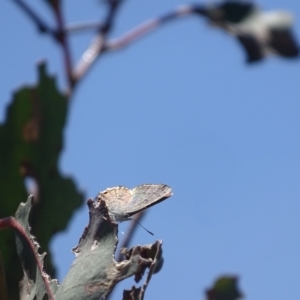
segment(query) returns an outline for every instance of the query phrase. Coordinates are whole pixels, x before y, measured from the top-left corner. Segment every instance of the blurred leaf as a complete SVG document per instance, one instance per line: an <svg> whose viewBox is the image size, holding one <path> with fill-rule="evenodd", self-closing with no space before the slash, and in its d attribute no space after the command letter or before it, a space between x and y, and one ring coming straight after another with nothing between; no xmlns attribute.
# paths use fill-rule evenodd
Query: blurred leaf
<svg viewBox="0 0 300 300"><path fill-rule="evenodd" d="M242 298L242 294L237 287L238 281L237 277L224 276L217 279L212 288L206 291L207 300L234 300Z"/></svg>
<svg viewBox="0 0 300 300"><path fill-rule="evenodd" d="M267 55L271 53L287 58L295 58L299 57L299 46L292 32L293 21L293 17L291 13L280 10L267 12L263 11L252 2L246 1L242 2L238 1L225 1L217 4L204 6L199 7L196 12L203 16L207 17L212 24L221 28L230 34L235 36L246 53L246 62L251 63L262 60Z"/></svg>
<svg viewBox="0 0 300 300"><path fill-rule="evenodd" d="M63 132L67 117L68 105L66 98L56 90L55 78L47 76L45 63L38 66L39 74L39 83L35 86L26 86L20 89L15 93L7 111L5 123L0 126L0 144L6 146L0 147L0 192L2 197L0 205L0 218L12 215L18 205L27 195L24 179L29 178L34 181L35 187L33 192L36 196L32 223L35 230L35 234L45 249L49 253L48 247L50 240L55 233L65 229L73 213L83 202L83 195L79 193L72 179L61 175L58 168L59 159L63 146ZM21 278L22 274L17 257L11 232L5 231L0 234L0 248L5 266L9 294L9 299L16 299L18 287L18 282Z"/></svg>
<svg viewBox="0 0 300 300"><path fill-rule="evenodd" d="M1 252L0 255L0 300L7 300L7 292L6 283L4 267Z"/></svg>
<svg viewBox="0 0 300 300"><path fill-rule="evenodd" d="M23 279L20 283L20 300L41 300L48 299L48 292L49 290L53 296L58 287L58 284L56 280L52 280L43 270L44 261L46 253L41 255L38 253L39 245L36 241L34 236L31 235L30 230L31 229L28 222L32 207L33 198L31 195L25 203L21 203L15 215L15 220L21 225L23 232L15 230L16 240L16 247L24 273Z"/></svg>

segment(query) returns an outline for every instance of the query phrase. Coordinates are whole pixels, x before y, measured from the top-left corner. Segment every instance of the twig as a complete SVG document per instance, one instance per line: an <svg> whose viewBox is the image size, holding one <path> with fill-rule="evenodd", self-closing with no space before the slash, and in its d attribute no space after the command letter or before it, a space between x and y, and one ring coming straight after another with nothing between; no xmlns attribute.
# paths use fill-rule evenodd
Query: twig
<svg viewBox="0 0 300 300"><path fill-rule="evenodd" d="M138 225L136 221L140 222L145 216L146 215L146 211L142 211L135 215L134 216L134 220L131 220L130 225L126 232L126 234L123 239L121 244L120 248L128 248L128 246L130 243L136 231ZM117 256L116 261L120 262L122 258L122 254L119 252Z"/></svg>
<svg viewBox="0 0 300 300"><path fill-rule="evenodd" d="M92 30L96 30L103 26L99 21L91 21L87 22L80 22L72 24L66 25L65 29L65 33L78 33L83 31Z"/></svg>
<svg viewBox="0 0 300 300"><path fill-rule="evenodd" d="M92 22L79 24L67 27L65 26L60 5L60 1L53 0L52 4L57 24L57 30L54 30L47 25L26 3L21 0L13 0L33 21L41 32L47 33L60 43L62 48L66 73L68 84L67 96L70 97L71 93L80 79L84 76L95 62L98 57L105 51L113 51L121 49L147 34L147 33L172 20L195 13L201 14L203 10L199 5L188 5L179 7L173 11L157 18L151 19L141 24L118 38L106 42L106 38L112 27L117 10L119 7L122 0L106 0L109 5L109 9L104 23ZM97 33L91 44L83 54L78 64L73 70L72 65L71 54L67 38L67 34L70 32L74 32L87 29L93 29L97 30Z"/></svg>
<svg viewBox="0 0 300 300"><path fill-rule="evenodd" d="M54 1L53 7L54 13L56 19L58 31L58 39L62 48L62 49L64 60L66 75L69 86L67 92L67 96L71 96L70 95L75 85L75 81L72 74L72 65L71 52L70 50L68 41L67 36L65 33L65 29L64 20L62 12L61 3L60 1Z"/></svg>
<svg viewBox="0 0 300 300"><path fill-rule="evenodd" d="M105 51L113 51L118 50L127 46L160 26L165 24L170 21L174 20L180 17L186 16L196 12L200 8L197 6L188 5L184 6L181 6L171 12L165 14L160 17L154 18L147 21L137 26L120 37L113 39L109 41L105 44Z"/></svg>
<svg viewBox="0 0 300 300"><path fill-rule="evenodd" d="M40 32L49 34L55 41L61 45L63 53L66 74L68 85L67 93L68 99L74 86L74 81L72 75L72 68L71 55L67 40L67 37L65 33L64 22L61 11L60 2L58 1L53 1L52 6L56 20L57 25L57 29L54 29L47 25L45 21L26 3L22 0L13 0L22 10L33 22L37 27Z"/></svg>
<svg viewBox="0 0 300 300"><path fill-rule="evenodd" d="M153 274L154 274L157 268L158 263L159 265L159 260L157 259L158 253L161 253L162 241L156 241L155 246L156 244L156 252L155 256L153 260L153 262L150 267L149 270L147 277L141 289L140 298L142 300L144 299L145 294L147 287L149 284Z"/></svg>
<svg viewBox="0 0 300 300"><path fill-rule="evenodd" d="M117 10L122 0L108 0L109 8L106 18L105 22L99 26L98 32L96 36L89 47L83 54L73 73L73 77L76 83L85 75L99 55L102 53L107 35L111 29L114 21Z"/></svg>
<svg viewBox="0 0 300 300"><path fill-rule="evenodd" d="M43 264L42 263L31 240L24 229L15 218L11 217L7 217L9 218L0 219L0 230L8 228L12 228L20 233L24 239L25 239L29 246L35 258L38 267L45 285L48 295L49 299L54 300L55 300L48 280L48 276L44 276Z"/></svg>
<svg viewBox="0 0 300 300"><path fill-rule="evenodd" d="M122 248L128 248L128 246L130 243L136 231L137 227L138 224L133 220L131 220L130 225L126 232L126 234L123 239L120 246L120 250ZM146 211L142 211L135 215L134 216L135 220L136 220L139 222L143 219L146 214ZM123 254L119 251L115 258L116 261L119 262L123 259ZM115 290L115 288L108 296L106 300L112 299L113 298L113 294Z"/></svg>
<svg viewBox="0 0 300 300"><path fill-rule="evenodd" d="M71 93L74 88L77 81L73 78L71 54L67 39L67 32L65 29L64 21L61 7L59 1L53 1L51 6L54 12L55 17L57 25L57 30L54 29L47 25L45 21L26 3L22 0L13 0L18 7L31 19L41 33L45 33L50 35L53 39L61 45L62 49L65 68L66 77L67 77L68 86L66 94L70 98ZM112 3L111 7L116 7ZM108 24L112 24L110 19Z"/></svg>
<svg viewBox="0 0 300 300"><path fill-rule="evenodd" d="M45 23L43 19L39 17L39 15L27 4L21 0L13 0L16 4L35 24L40 32L49 34L55 41L59 41L57 39L57 34L56 30L53 29Z"/></svg>
<svg viewBox="0 0 300 300"><path fill-rule="evenodd" d="M102 28L94 39L91 44L88 48L83 54L81 59L74 71L73 76L75 78L76 82L82 78L87 72L91 67L99 56L101 54L105 51L113 51L118 50L127 46L136 40L144 36L151 31L168 22L175 19L195 13L201 13L202 9L199 5L188 5L179 7L173 11L166 14L162 16L157 18L151 19L139 25L133 29L129 31L122 36L118 38L106 42L106 36L111 27L116 8L112 6L108 15L106 22L102 26L98 24ZM89 24L89 29L93 28L93 25L97 27L97 24ZM111 1L116 2L120 2L117 0Z"/></svg>

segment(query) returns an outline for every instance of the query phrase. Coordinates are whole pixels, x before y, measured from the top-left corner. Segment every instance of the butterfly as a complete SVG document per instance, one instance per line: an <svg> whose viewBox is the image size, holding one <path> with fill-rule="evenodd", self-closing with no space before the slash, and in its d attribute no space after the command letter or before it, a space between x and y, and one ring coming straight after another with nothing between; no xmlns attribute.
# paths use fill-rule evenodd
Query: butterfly
<svg viewBox="0 0 300 300"><path fill-rule="evenodd" d="M100 202L101 200L105 201L106 205L108 209L110 218L116 222L121 222L126 220L130 220L131 216L172 196L172 191L170 187L164 184L145 184L137 186L133 189L129 189L123 186L119 186L106 189L106 190L101 192L97 195L96 200Z"/></svg>

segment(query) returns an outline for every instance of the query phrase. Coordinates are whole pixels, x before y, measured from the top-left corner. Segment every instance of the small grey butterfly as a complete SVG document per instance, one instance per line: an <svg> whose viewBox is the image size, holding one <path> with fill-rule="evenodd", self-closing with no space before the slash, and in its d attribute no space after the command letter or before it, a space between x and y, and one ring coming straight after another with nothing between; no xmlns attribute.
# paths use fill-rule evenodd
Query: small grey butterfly
<svg viewBox="0 0 300 300"><path fill-rule="evenodd" d="M97 201L104 200L108 209L110 217L114 221L119 222L129 220L131 216L172 196L172 192L170 187L164 184L145 184L136 187L130 190L126 187L122 186L115 187L106 189L98 194L96 199Z"/></svg>

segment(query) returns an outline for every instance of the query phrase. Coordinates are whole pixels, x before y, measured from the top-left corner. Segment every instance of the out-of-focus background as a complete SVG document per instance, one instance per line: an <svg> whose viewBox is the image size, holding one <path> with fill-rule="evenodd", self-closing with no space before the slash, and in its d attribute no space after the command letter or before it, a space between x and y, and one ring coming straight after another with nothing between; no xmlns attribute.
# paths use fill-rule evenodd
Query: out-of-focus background
<svg viewBox="0 0 300 300"><path fill-rule="evenodd" d="M73 176L87 198L95 196L100 190L117 185L132 187L145 183L166 183L173 188L174 196L149 210L142 224L156 235L152 237L140 227L131 245L150 243L162 238L165 262L162 271L153 277L146 294L146 299L204 299L203 291L221 274L239 275L241 289L248 300L278 299L293 299L298 293L300 270L300 242L298 237L300 229L300 107L299 60L286 60L271 56L260 64L245 65L245 54L234 39L207 24L204 20L196 17L188 17L171 23L121 51L103 55L77 89L65 133L64 152L60 163L62 171ZM1 109L0 121L4 120L5 110L13 91L25 83L34 83L37 77L36 62L46 58L50 73L57 74L59 86L64 87L61 52L51 39L38 33L33 25L11 1L4 1L1 6L1 89L0 93ZM153 1L124 1L111 37L116 37L147 19L164 13L183 3L177 0ZM52 243L59 280L64 278L74 258L71 252L88 221L88 211L85 204L75 215L66 232L57 236ZM64 1L67 22L100 20L105 11L101 1ZM295 14L295 35L300 40L300 4L298 0L262 0L258 3L266 10L283 8ZM75 34L71 41L76 62L89 44L93 34ZM50 11L43 1L29 1L49 22L54 24ZM113 298L120 299L123 287L131 288L135 281L131 278L121 283ZM125 221L119 228L125 232L128 225Z"/></svg>

